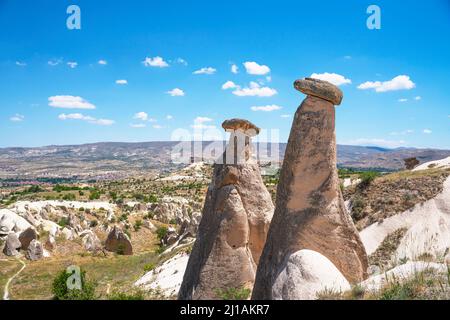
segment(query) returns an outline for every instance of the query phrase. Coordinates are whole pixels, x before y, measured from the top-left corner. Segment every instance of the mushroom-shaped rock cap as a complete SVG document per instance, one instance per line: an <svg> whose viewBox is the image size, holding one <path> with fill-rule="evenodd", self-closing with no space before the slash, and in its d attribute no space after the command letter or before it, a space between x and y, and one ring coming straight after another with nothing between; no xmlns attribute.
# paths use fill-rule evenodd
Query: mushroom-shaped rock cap
<svg viewBox="0 0 450 320"><path fill-rule="evenodd" d="M294 85L295 89L305 94L321 98L325 100L329 101L335 105L340 105L343 98L343 94L341 90L336 86L326 81L310 78L303 79L295 80Z"/></svg>
<svg viewBox="0 0 450 320"><path fill-rule="evenodd" d="M234 131L239 130L243 131L246 135L251 136L255 136L259 134L260 130L261 129L249 121L244 119L228 119L230 120L225 120L222 124L223 129L227 131Z"/></svg>

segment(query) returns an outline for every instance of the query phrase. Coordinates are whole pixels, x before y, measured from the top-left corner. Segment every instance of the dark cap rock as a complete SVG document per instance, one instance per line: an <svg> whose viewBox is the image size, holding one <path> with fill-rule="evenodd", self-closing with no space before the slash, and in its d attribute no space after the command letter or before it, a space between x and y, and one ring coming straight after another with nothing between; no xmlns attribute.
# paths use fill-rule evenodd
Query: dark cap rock
<svg viewBox="0 0 450 320"><path fill-rule="evenodd" d="M336 86L326 81L310 78L303 79L295 80L294 85L295 89L307 95L315 96L328 101L336 105L340 105L343 98L343 94L341 90Z"/></svg>
<svg viewBox="0 0 450 320"><path fill-rule="evenodd" d="M239 130L243 131L249 136L255 136L259 134L260 130L261 129L249 121L244 119L238 119L234 118L236 119L225 120L222 124L223 129L227 131L234 131Z"/></svg>

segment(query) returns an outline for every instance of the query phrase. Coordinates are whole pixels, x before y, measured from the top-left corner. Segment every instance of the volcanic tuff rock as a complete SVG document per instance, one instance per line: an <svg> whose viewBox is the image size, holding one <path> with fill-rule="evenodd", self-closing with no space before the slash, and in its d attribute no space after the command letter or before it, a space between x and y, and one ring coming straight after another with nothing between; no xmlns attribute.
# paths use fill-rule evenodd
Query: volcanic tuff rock
<svg viewBox="0 0 450 320"><path fill-rule="evenodd" d="M275 282L278 287L283 286L278 278L280 274L285 274L289 265L296 262L295 254L304 249L315 251L331 261L350 283L359 282L366 278L368 264L365 250L350 216L346 211L340 189L336 165L335 112L333 103L340 103L342 96L339 89L329 83L318 80L305 79L295 81L295 87L308 95L296 112L288 143L278 186L275 212L259 264L253 292L253 299L274 299ZM302 290L303 283L290 281L295 287L289 290ZM277 298L288 299L293 297L282 292Z"/></svg>
<svg viewBox="0 0 450 320"><path fill-rule="evenodd" d="M38 235L35 229L31 227L23 231L19 236L19 241L21 242L21 246L22 250L27 250L30 243L38 238Z"/></svg>
<svg viewBox="0 0 450 320"><path fill-rule="evenodd" d="M44 256L44 250L42 244L37 240L35 239L30 242L28 247L27 250L26 257L30 260L34 261L42 259Z"/></svg>
<svg viewBox="0 0 450 320"><path fill-rule="evenodd" d="M21 245L21 244L16 234L15 233L11 233L7 236L3 252L4 254L8 256L14 256L18 254L19 252L16 250L20 249Z"/></svg>
<svg viewBox="0 0 450 320"><path fill-rule="evenodd" d="M217 160L214 166L212 181L208 189L201 221L198 229L196 241L192 250L178 297L180 299L217 299L218 290L245 287L251 289L253 285L256 268L263 247L274 208L269 193L263 183L257 163L251 156L251 146L250 139L259 129L248 121L235 119L231 121L225 121L222 127L231 132L230 142L222 157Z"/></svg>
<svg viewBox="0 0 450 320"><path fill-rule="evenodd" d="M121 230L115 225L109 234L105 243L105 249L112 252L125 255L133 255L133 250L131 242L128 236Z"/></svg>

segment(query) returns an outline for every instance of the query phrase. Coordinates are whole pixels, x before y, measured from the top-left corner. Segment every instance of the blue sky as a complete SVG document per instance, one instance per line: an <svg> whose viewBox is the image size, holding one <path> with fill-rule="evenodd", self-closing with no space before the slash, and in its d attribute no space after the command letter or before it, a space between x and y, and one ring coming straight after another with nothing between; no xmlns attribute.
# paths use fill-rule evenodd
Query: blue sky
<svg viewBox="0 0 450 320"><path fill-rule="evenodd" d="M190 132L200 127L211 131L227 118L240 117L248 119L266 130L278 129L281 141L287 140L294 112L305 96L292 88L293 80L314 74L336 81L344 92L344 103L337 108L337 138L339 143L396 147L402 146L450 148L450 40L450 3L446 0L414 1L368 1L358 0L336 1L162 1L44 0L36 1L0 0L0 147L83 143L105 141L137 141L170 140L174 129L183 128ZM67 6L77 4L81 10L81 30L69 30L66 26ZM381 30L368 30L366 7L376 3L381 9ZM238 68L237 73L231 71L233 64ZM229 88L225 90L221 87L228 82Z"/></svg>

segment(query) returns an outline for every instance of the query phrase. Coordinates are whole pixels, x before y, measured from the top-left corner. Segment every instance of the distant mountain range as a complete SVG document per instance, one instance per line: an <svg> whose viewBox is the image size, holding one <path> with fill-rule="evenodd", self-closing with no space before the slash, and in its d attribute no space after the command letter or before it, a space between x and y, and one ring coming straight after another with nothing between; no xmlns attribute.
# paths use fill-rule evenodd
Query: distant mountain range
<svg viewBox="0 0 450 320"><path fill-rule="evenodd" d="M38 177L45 178L104 179L113 179L131 176L138 176L151 173L167 172L182 166L171 161L171 153L173 149L179 142L168 142L145 142L135 143L105 142L79 145L51 146L32 148L0 148L0 179L33 179ZM450 156L450 150L405 148L389 149L373 147L338 145L338 166L365 169L369 168L388 171L402 169L404 165L403 159L410 157L416 157L421 163L444 158ZM280 143L278 148L281 160L286 147L286 143ZM203 147L209 146L211 142L203 142ZM269 144L269 151L273 146ZM214 158L210 156L208 160Z"/></svg>

